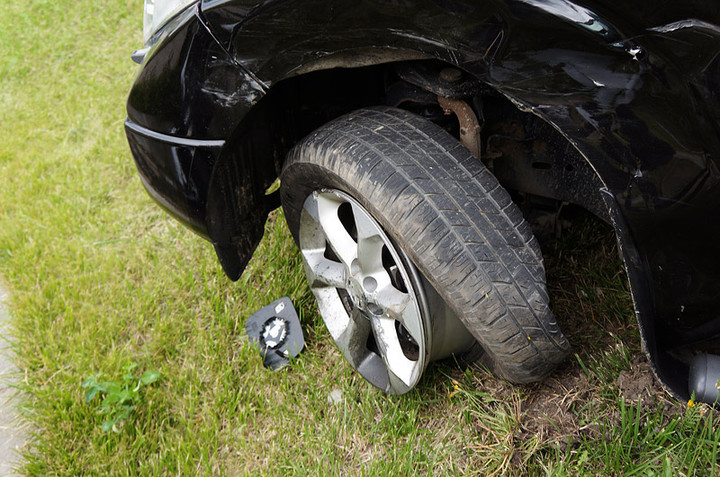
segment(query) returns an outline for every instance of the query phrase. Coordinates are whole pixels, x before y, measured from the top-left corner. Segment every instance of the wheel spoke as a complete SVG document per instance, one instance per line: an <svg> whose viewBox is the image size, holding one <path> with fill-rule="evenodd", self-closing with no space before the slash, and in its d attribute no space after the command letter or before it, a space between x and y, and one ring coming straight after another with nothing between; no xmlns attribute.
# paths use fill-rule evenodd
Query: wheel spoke
<svg viewBox="0 0 720 477"><path fill-rule="evenodd" d="M350 270L351 265L358 255L358 244L350 235L341 221L338 214L338 209L343 202L327 194L317 195L316 201L317 205L317 219L320 226L325 235L326 240L342 263Z"/></svg>
<svg viewBox="0 0 720 477"><path fill-rule="evenodd" d="M381 355L387 369L390 374L395 376L407 386L411 386L417 378L418 367L417 362L409 359L404 355L400 342L398 338L394 319L386 317L372 317L371 321L373 333Z"/></svg>
<svg viewBox="0 0 720 477"><path fill-rule="evenodd" d="M343 264L325 258L323 249L314 249L312 250L303 250L303 257L305 260L305 269L308 281L311 288L316 287L328 286L338 288L345 288L346 269Z"/></svg>
<svg viewBox="0 0 720 477"><path fill-rule="evenodd" d="M353 367L359 366L362 361L364 361L368 353L367 346L368 338L371 332L371 325L368 319L355 310L349 314L351 315L347 325L341 334L335 339L336 343L343 354Z"/></svg>
<svg viewBox="0 0 720 477"><path fill-rule="evenodd" d="M364 275L373 275L375 279L378 279L377 274L382 271L382 250L384 245L381 237L374 235L376 236L364 237L358 237L358 262L360 269Z"/></svg>
<svg viewBox="0 0 720 477"><path fill-rule="evenodd" d="M384 245L383 238L380 236L378 227L374 222L360 206L356 204L352 204L353 216L357 232L358 253L358 257L360 268L365 275L373 274L382 269L382 252Z"/></svg>
<svg viewBox="0 0 720 477"><path fill-rule="evenodd" d="M376 300L378 305L385 310L389 318L400 322L405 328L416 343L424 341L421 318L418 309L415 305L409 294L396 289L393 285L389 283L377 291Z"/></svg>

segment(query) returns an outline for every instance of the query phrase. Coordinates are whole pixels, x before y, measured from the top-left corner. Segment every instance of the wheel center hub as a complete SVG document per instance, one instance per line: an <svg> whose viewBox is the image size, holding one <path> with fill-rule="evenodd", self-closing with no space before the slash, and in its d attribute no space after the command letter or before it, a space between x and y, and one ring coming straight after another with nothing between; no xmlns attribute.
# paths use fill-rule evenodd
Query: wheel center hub
<svg viewBox="0 0 720 477"><path fill-rule="evenodd" d="M377 287L377 283L375 279L371 277L352 276L347 280L346 288L354 307L359 310L362 315L369 319L373 317L378 317L384 315L385 311L384 307L377 303L373 293Z"/></svg>
<svg viewBox="0 0 720 477"><path fill-rule="evenodd" d="M347 290L355 307L363 311L367 310L368 299L367 294L358 278L352 277L347 281Z"/></svg>

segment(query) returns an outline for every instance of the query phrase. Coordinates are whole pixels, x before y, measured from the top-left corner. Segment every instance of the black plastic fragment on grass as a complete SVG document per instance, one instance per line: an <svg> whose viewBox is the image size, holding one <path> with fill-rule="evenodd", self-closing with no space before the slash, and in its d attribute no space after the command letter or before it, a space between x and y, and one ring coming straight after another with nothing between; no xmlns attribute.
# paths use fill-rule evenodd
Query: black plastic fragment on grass
<svg viewBox="0 0 720 477"><path fill-rule="evenodd" d="M283 297L266 306L249 317L245 326L249 338L258 349L263 357L263 364L267 369L278 370L290 363L290 358L297 357L304 347L305 341L298 315L289 297Z"/></svg>

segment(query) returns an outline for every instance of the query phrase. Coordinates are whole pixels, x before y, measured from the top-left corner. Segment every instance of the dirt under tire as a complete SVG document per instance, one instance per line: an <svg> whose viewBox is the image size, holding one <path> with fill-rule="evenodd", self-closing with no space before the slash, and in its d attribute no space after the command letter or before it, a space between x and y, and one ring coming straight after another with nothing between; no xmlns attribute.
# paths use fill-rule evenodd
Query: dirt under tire
<svg viewBox="0 0 720 477"><path fill-rule="evenodd" d="M306 137L290 152L281 175L281 197L288 225L298 244L301 212L305 199L315 191L331 189L343 191L361 204L405 253L477 340L486 354L484 361L498 374L515 383L526 383L542 379L569 353L569 345L550 310L541 253L532 232L508 194L489 171L447 132L423 118L399 109L376 107L356 111L328 123Z"/></svg>

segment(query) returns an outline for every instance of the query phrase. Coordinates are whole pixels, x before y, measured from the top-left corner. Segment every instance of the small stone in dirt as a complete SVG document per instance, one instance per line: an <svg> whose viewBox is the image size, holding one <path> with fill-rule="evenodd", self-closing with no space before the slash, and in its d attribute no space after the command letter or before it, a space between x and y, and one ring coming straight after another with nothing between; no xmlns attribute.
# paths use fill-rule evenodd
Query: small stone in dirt
<svg viewBox="0 0 720 477"><path fill-rule="evenodd" d="M339 389L333 389L329 394L327 399L329 404L337 405L343 402L343 394L341 390Z"/></svg>

